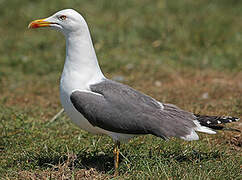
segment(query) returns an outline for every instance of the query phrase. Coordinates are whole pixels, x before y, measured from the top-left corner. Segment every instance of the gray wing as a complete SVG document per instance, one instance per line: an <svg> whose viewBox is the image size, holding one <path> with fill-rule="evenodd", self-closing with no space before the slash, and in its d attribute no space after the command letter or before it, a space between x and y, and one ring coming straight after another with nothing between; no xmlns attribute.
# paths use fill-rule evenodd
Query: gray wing
<svg viewBox="0 0 242 180"><path fill-rule="evenodd" d="M154 99L135 90L128 86L109 80L104 80L103 82L90 86L91 92L76 91L71 94L71 101L76 109L93 125L113 132L131 134L152 134L166 139L167 138L172 136L179 137L183 137L188 134L190 134L191 128L195 126L192 120L194 120L194 116L190 113L182 110L173 105L167 104L163 104L164 108Z"/></svg>

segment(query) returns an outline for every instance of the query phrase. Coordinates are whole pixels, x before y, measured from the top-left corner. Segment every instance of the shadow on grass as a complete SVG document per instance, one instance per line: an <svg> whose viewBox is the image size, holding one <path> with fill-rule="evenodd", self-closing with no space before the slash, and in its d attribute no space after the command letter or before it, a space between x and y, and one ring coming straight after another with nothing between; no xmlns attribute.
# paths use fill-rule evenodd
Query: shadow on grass
<svg viewBox="0 0 242 180"><path fill-rule="evenodd" d="M101 154L101 155L96 152L81 152L77 154L70 154L62 156L57 155L55 156L44 156L34 157L37 162L37 166L44 169L51 168L55 169L53 170L58 170L60 166L65 166L69 168L70 169L86 169L88 170L93 168L94 169L99 172L106 173L112 170L113 170L114 166L113 153L109 153L109 151L106 155L105 153ZM122 157L120 157L120 162L122 161Z"/></svg>
<svg viewBox="0 0 242 180"><path fill-rule="evenodd" d="M79 154L78 157L78 161L80 161L80 164L86 168L87 169L95 168L98 172L102 172L106 173L114 168L114 163L113 154L109 153L110 154L100 155L91 155L91 156L87 154ZM122 160L121 158L120 163Z"/></svg>
<svg viewBox="0 0 242 180"><path fill-rule="evenodd" d="M76 154L72 153L63 155L54 154L44 154L44 153L34 157L29 154L28 161L28 166L32 169L38 167L42 169L46 169L50 168L54 170L54 171L58 171L63 168L71 170L78 169L87 169L85 170L94 169L100 173L111 173L114 169L113 153L109 151L101 154L95 151L93 152L87 152L83 151ZM208 152L201 152L193 150L186 152L177 151L153 152L147 153L147 155L140 156L136 154L124 154L131 163L139 163L139 160L143 159L151 162L155 159L160 159L164 162L169 161L167 162L175 161L179 163L187 162L186 163L206 161L218 159L222 156L227 156L222 152L218 151ZM26 158L21 158L17 161L21 164L26 167ZM120 155L120 164L125 159Z"/></svg>

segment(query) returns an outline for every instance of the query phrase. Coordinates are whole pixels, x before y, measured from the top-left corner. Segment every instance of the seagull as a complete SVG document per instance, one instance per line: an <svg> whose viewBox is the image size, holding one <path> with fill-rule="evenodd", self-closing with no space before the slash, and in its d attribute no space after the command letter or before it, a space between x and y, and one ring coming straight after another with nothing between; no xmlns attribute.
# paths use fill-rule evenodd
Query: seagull
<svg viewBox="0 0 242 180"><path fill-rule="evenodd" d="M195 114L181 109L175 105L163 103L128 86L108 79L104 76L100 68L93 45L88 26L83 17L76 11L72 9L64 9L47 18L32 21L27 28L48 27L59 31L64 34L66 42L66 54L64 66L60 81L60 95L61 103L65 111L70 118L72 122L82 129L94 134L102 134L110 136L115 141L114 152L114 162L115 174L118 173L120 142L125 142L134 136L151 134L166 140L172 137L180 138L187 141L198 140L200 136L195 132L201 132L209 134L215 134L217 130L222 130L226 128L222 124L238 121L239 118L228 116L207 116Z"/></svg>

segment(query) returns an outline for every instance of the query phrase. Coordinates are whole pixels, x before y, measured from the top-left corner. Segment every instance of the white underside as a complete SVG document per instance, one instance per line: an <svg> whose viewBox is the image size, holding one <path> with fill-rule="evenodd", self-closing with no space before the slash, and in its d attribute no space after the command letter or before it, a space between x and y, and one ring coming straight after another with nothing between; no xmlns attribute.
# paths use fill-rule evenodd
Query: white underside
<svg viewBox="0 0 242 180"><path fill-rule="evenodd" d="M110 136L113 140L118 141L126 142L127 141L131 138L135 136L135 135L117 133L105 130L101 128L97 127L95 127L89 123L89 122L81 113L76 110L72 103L70 99L70 94L71 96L72 92L76 90L88 92L92 93L88 87L92 84L98 83L105 79L103 75L101 75L93 76L90 80L90 77L86 78L78 78L78 74L73 72L74 73L70 73L67 69L69 65L65 66L62 75L60 85L60 95L61 103L64 108L65 111L70 118L72 122L80 128L84 130L93 134L102 134ZM85 82L80 81L83 79L89 79L89 81ZM72 81L69 80L72 79ZM77 81L74 80L77 79ZM65 72L67 71L68 73Z"/></svg>
<svg viewBox="0 0 242 180"><path fill-rule="evenodd" d="M216 132L207 127L203 126L201 126L199 122L196 120L192 121L195 123L196 127L193 129L191 129L190 134L185 136L186 137L179 137L182 139L188 141L198 140L199 138L199 137L195 131L196 131L209 134L216 134Z"/></svg>
<svg viewBox="0 0 242 180"><path fill-rule="evenodd" d="M192 129L190 134L185 136L186 137L179 137L182 139L188 141L198 140L199 138L199 137L195 131L193 130L195 129Z"/></svg>
<svg viewBox="0 0 242 180"><path fill-rule="evenodd" d="M61 88L60 92L61 96L61 100L62 106L63 106L65 111L70 118L72 122L80 128L84 130L93 134L104 134L110 136L113 140L117 141L126 141L135 136L134 135L117 133L105 130L101 128L97 127L95 127L89 123L89 122L81 113L77 111L71 102L69 97L71 96L67 94Z"/></svg>

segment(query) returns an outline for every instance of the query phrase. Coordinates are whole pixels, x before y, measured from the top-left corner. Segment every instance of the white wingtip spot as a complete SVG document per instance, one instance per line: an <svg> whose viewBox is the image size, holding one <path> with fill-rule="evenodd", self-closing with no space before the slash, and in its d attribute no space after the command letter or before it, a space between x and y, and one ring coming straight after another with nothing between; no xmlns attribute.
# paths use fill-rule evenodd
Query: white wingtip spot
<svg viewBox="0 0 242 180"><path fill-rule="evenodd" d="M207 124L210 124L212 122L208 121L207 120Z"/></svg>
<svg viewBox="0 0 242 180"><path fill-rule="evenodd" d="M218 124L221 124L221 121L217 121Z"/></svg>

